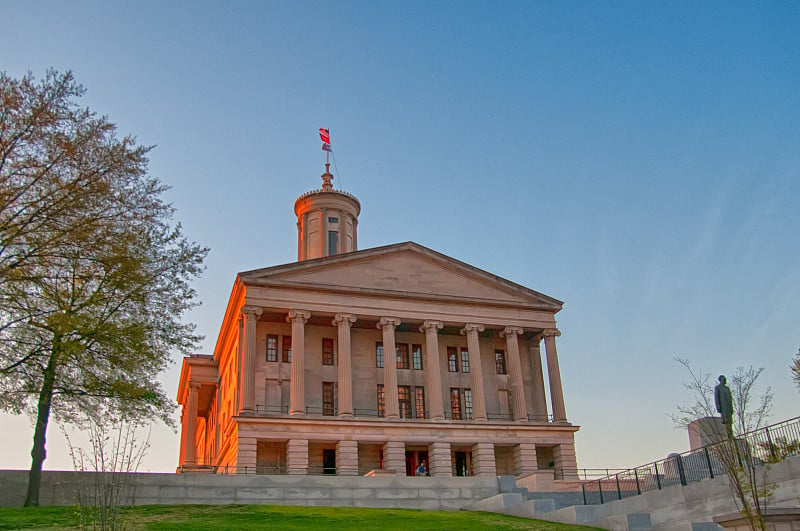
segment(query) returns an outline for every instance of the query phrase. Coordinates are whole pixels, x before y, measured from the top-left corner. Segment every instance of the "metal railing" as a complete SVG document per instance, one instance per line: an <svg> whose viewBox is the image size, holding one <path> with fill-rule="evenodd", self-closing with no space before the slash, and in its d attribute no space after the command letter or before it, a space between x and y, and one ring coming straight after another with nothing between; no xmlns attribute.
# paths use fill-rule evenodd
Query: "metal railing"
<svg viewBox="0 0 800 531"><path fill-rule="evenodd" d="M284 417L289 416L289 405L256 405L256 415L270 417ZM312 417L325 416L338 416L338 408L327 406L305 406L305 414ZM357 418L383 418L377 409L367 408L354 408L353 416ZM503 413L487 412L487 419L491 421L514 421L512 413ZM430 420L430 411L426 410L423 416L418 415L417 409L412 409L407 415L401 415L401 419L420 420ZM451 420L472 421L473 417L472 413L462 411L459 418L454 419L452 411L444 411L444 419ZM527 418L528 422L537 422L554 423L553 415L537 415L529 414Z"/></svg>
<svg viewBox="0 0 800 531"><path fill-rule="evenodd" d="M633 496L652 490L660 490L671 485L684 485L705 479L711 479L726 473L726 468L719 456L730 445L730 441L724 441L698 449L671 455L664 459L631 469L622 470L595 480L584 482L582 486L584 505L600 504ZM779 462L792 455L800 454L800 416L737 436L733 445L740 466L757 466L762 464Z"/></svg>

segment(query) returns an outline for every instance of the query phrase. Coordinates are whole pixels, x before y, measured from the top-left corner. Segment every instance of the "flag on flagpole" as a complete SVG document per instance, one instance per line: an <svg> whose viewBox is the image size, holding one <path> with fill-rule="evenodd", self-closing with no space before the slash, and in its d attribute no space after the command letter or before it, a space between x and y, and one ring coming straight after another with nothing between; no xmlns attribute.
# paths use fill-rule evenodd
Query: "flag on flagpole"
<svg viewBox="0 0 800 531"><path fill-rule="evenodd" d="M322 146L322 150L329 152L332 152L331 145L327 143L323 143Z"/></svg>
<svg viewBox="0 0 800 531"><path fill-rule="evenodd" d="M325 128L319 128L319 132L321 140L324 144L331 144L329 132L329 130Z"/></svg>

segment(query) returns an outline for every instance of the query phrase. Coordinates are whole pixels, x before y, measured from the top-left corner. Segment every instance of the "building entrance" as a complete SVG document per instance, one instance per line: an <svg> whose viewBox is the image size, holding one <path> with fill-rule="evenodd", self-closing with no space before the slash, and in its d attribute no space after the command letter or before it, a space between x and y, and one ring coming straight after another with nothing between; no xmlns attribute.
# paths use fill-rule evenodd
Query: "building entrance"
<svg viewBox="0 0 800 531"><path fill-rule="evenodd" d="M323 449L323 474L330 475L336 475L336 451L331 449Z"/></svg>
<svg viewBox="0 0 800 531"><path fill-rule="evenodd" d="M406 476L416 476L421 463L424 467L424 471L421 475L429 476L428 451L406 451Z"/></svg>
<svg viewBox="0 0 800 531"><path fill-rule="evenodd" d="M456 451L455 456L456 476L468 476L467 460L467 456L466 452Z"/></svg>

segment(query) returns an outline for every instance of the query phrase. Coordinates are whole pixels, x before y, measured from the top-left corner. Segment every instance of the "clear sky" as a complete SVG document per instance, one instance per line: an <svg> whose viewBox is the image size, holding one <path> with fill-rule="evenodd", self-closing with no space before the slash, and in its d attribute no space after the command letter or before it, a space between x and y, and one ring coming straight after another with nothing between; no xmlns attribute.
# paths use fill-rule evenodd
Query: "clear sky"
<svg viewBox="0 0 800 531"><path fill-rule="evenodd" d="M687 374L672 358L683 355L716 376L741 364L765 367L761 382L775 389L774 421L797 416L800 396L787 367L800 346L800 11L799 2L217 2L0 2L0 69L14 76L70 68L89 91L82 101L154 149L150 171L172 187L168 195L189 237L211 248L205 275L195 284L203 305L188 316L206 337L201 352L211 353L236 273L296 260L295 197L319 185L323 159L316 128L330 127L339 172L335 183L361 199L359 242L361 249L411 240L561 300L559 351L568 418L582 427L576 438L579 467L630 467L688 448L687 432L675 429L666 413L691 399L680 386ZM0 415L0 468L29 468L32 430L26 419ZM179 437L157 425L143 470L175 470ZM61 433L50 426L46 469L71 469ZM171 370L160 377L173 396L181 364L178 355Z"/></svg>

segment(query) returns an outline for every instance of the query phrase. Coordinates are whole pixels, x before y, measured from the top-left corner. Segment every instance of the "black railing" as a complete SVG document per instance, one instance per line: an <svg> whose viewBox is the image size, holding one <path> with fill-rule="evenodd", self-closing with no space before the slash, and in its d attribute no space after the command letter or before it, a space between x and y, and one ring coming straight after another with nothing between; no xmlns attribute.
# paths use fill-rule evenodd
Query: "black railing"
<svg viewBox="0 0 800 531"><path fill-rule="evenodd" d="M705 479L711 479L726 473L726 468L719 456L731 442L726 440L721 442L679 454L672 454L665 459L631 469L622 470L595 480L584 482L582 486L584 505L602 504L614 500L618 500L653 490L659 490L672 485L685 485ZM757 466L762 464L779 462L792 455L800 454L800 416L773 425L758 429L735 438L735 442L732 446L740 465Z"/></svg>
<svg viewBox="0 0 800 531"><path fill-rule="evenodd" d="M271 417L284 417L289 415L289 405L256 405L256 415ZM338 408L326 405L305 406L305 414L311 416L338 416ZM377 409L365 408L354 408L353 417L374 418L384 418ZM513 414L505 413L487 412L487 421L514 421ZM424 420L430 419L430 411L426 410L422 416L415 409L401 416L401 419ZM454 418L452 411L444 411L444 418L448 420L456 420L469 421L473 420L473 413L461 411L459 418ZM554 423L553 415L539 415L529 414L526 419L530 422Z"/></svg>

